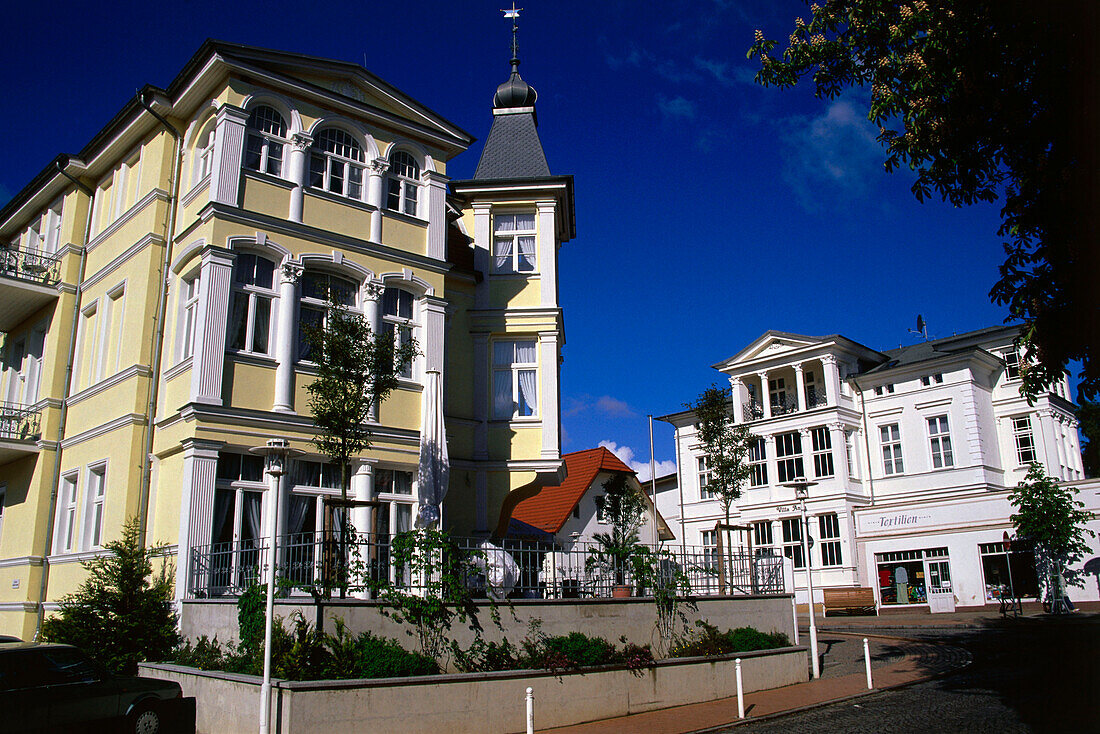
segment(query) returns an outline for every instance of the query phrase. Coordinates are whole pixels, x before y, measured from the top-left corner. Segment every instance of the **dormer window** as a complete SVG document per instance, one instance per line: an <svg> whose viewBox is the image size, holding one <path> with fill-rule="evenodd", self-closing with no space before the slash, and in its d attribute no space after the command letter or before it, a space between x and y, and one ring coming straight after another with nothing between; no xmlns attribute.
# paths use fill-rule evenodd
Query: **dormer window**
<svg viewBox="0 0 1100 734"><path fill-rule="evenodd" d="M363 149L357 140L344 130L338 129L327 129L317 134L311 159L310 170L310 186L357 200L363 199L364 158Z"/></svg>
<svg viewBox="0 0 1100 734"><path fill-rule="evenodd" d="M251 112L247 125L248 131L245 155L245 168L277 176L282 176L283 156L287 133L287 126L281 114L270 106L260 105Z"/></svg>
<svg viewBox="0 0 1100 734"><path fill-rule="evenodd" d="M494 246L493 271L499 273L516 273L533 272L536 268L536 237L534 213L505 213L494 215Z"/></svg>
<svg viewBox="0 0 1100 734"><path fill-rule="evenodd" d="M404 151L398 151L393 154L390 163L390 173L388 181L387 204L388 209L413 216L417 215L417 198L421 168L412 155Z"/></svg>

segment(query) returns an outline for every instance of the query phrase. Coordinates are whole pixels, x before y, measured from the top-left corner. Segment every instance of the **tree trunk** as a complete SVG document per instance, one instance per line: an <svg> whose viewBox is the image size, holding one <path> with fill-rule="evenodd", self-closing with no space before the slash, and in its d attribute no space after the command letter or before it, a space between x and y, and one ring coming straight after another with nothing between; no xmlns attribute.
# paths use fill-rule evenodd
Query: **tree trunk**
<svg viewBox="0 0 1100 734"><path fill-rule="evenodd" d="M730 502L724 503L725 525L724 531L726 534L726 550L727 560L729 593L732 595L734 591L733 568L733 562L732 545L730 537Z"/></svg>

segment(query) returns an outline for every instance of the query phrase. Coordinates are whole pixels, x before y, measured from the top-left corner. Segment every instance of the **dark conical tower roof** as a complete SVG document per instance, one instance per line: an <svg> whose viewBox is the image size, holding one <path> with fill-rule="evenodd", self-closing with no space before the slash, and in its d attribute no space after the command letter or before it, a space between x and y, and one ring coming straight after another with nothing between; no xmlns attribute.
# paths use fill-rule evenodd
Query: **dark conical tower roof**
<svg viewBox="0 0 1100 734"><path fill-rule="evenodd" d="M518 71L519 59L513 54L510 77L498 87L493 102L494 119L473 179L503 179L544 177L551 175L537 130L537 119L534 106L537 98L537 91L524 81Z"/></svg>

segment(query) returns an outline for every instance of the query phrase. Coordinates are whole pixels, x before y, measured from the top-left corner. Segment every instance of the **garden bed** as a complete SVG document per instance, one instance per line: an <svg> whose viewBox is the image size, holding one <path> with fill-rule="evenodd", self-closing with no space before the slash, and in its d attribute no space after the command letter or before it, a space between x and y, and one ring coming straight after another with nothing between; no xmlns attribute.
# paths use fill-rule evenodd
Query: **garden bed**
<svg viewBox="0 0 1100 734"><path fill-rule="evenodd" d="M807 680L806 648L798 646L718 656L662 660L643 670L630 670L623 666L606 666L578 672L518 671L449 674L403 678L326 681L273 681L271 721L274 731L284 734L370 724L372 731L392 727L411 734L449 732L523 732L525 727L525 689L534 688L536 727L541 729L735 696L734 658L741 658L745 692L789 685ZM260 677L208 671L168 664L142 664L141 675L180 682L186 695L197 697L197 732L253 732L258 720Z"/></svg>

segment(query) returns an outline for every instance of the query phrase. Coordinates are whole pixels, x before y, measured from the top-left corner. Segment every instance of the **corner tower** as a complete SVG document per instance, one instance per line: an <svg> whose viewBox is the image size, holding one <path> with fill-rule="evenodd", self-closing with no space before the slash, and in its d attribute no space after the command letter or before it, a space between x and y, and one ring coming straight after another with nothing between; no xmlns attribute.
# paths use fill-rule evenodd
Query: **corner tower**
<svg viewBox="0 0 1100 734"><path fill-rule="evenodd" d="M468 318L473 347L471 371L473 434L469 462L451 459L454 470L467 468L474 490L471 502L450 503L447 525L479 534L504 535L513 506L546 486L559 484L566 474L561 456L559 369L565 330L558 295L558 248L575 236L573 176L552 174L537 131L536 90L520 77L514 25L510 76L497 89L493 101L493 122L473 178L451 182L466 233L471 236L476 283ZM515 19L519 12L511 9L505 16Z"/></svg>

